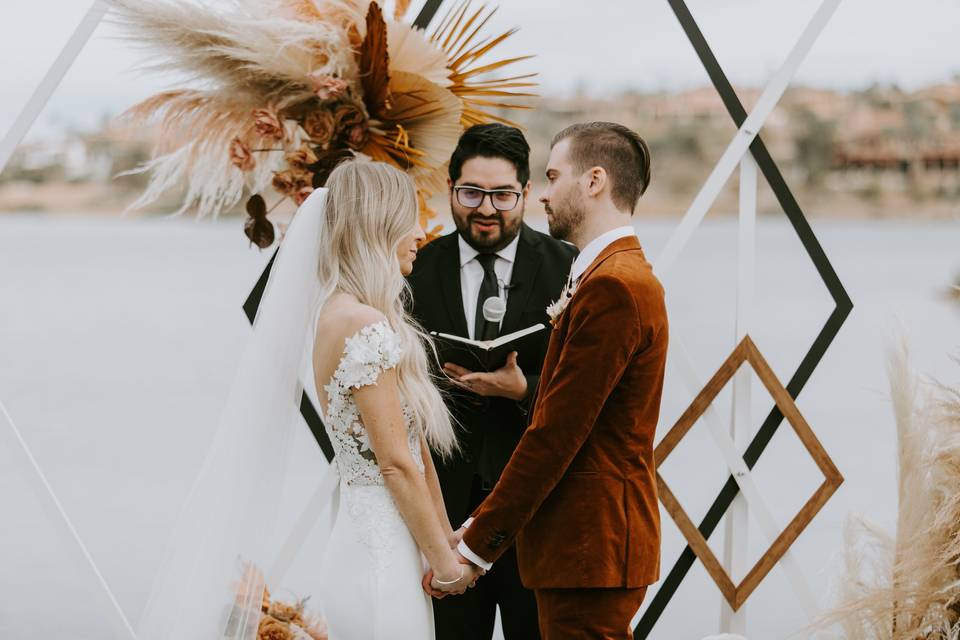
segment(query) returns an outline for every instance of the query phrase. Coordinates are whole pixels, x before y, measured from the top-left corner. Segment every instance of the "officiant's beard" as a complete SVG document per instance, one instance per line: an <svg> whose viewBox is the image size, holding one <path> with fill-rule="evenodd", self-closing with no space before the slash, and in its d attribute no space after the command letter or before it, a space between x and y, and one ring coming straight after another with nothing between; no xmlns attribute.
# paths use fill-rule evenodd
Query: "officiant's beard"
<svg viewBox="0 0 960 640"><path fill-rule="evenodd" d="M467 213L451 199L451 206L452 216L456 229L465 242L476 250L482 253L495 253L510 244L519 234L523 219L524 203L522 199L513 211L488 215L483 215L476 211ZM496 220L499 228L486 232L474 232L474 227L472 223L474 219L488 221Z"/></svg>

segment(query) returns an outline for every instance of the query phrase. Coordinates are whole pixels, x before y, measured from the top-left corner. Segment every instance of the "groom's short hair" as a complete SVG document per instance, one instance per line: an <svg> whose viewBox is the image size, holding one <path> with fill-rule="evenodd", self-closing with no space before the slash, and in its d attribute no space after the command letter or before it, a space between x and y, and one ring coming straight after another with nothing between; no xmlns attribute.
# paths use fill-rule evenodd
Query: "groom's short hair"
<svg viewBox="0 0 960 640"><path fill-rule="evenodd" d="M650 152L646 143L637 133L622 125L608 122L590 122L571 125L557 134L551 144L551 148L564 139L570 138L570 159L576 171L582 173L593 167L599 166L605 169L611 181L611 198L618 208L632 212L649 184L651 176Z"/></svg>
<svg viewBox="0 0 960 640"><path fill-rule="evenodd" d="M505 159L515 167L518 181L522 189L530 179L529 156L530 148L522 132L514 127L498 123L489 123L471 126L461 136L449 162L449 178L454 184L460 178L463 164L474 157L497 158Z"/></svg>

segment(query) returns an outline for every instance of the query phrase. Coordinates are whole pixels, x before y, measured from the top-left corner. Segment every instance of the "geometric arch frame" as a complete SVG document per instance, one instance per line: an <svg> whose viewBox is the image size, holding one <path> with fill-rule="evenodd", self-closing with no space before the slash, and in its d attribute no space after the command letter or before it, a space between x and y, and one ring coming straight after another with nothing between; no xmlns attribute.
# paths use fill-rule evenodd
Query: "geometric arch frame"
<svg viewBox="0 0 960 640"><path fill-rule="evenodd" d="M796 400L852 310L854 305L781 173L758 133L751 140L749 148L758 168L769 185L833 301L835 306L785 387L781 387L791 402ZM683 0L667 0L737 128L741 128L748 114ZM634 630L633 637L637 640L646 639L699 556L688 543L663 581ZM695 527L698 537L708 540L741 490L732 474L724 484L699 525ZM748 469L752 469L785 418L780 406L775 403L744 452L743 459ZM319 417L305 393L301 403L301 412L329 462L333 457L333 451ZM252 322L272 264L272 259L244 305L244 310ZM414 22L415 26L426 29L443 0L427 0ZM743 603L734 596L731 606L735 611Z"/></svg>
<svg viewBox="0 0 960 640"><path fill-rule="evenodd" d="M833 301L835 306L784 388L794 402L807 383L852 310L854 305L761 137L758 133L750 144L750 151ZM748 114L690 12L684 0L667 0L735 125L740 129ZM697 555L689 544L681 553L654 596L634 630L634 640L646 639L697 559ZM735 478L731 474L723 485L697 529L702 539L709 539L740 491ZM745 450L743 458L749 470L754 467L784 419L784 414L775 404Z"/></svg>
<svg viewBox="0 0 960 640"><path fill-rule="evenodd" d="M739 344L656 447L655 458L658 469L704 413L718 394L745 362L749 364L768 391L823 475L824 481L751 569L746 574L739 585L735 585L701 533L690 519L658 470L657 479L660 500L728 602L732 610L737 611L786 552L842 483L843 478L812 430L750 337L746 336Z"/></svg>

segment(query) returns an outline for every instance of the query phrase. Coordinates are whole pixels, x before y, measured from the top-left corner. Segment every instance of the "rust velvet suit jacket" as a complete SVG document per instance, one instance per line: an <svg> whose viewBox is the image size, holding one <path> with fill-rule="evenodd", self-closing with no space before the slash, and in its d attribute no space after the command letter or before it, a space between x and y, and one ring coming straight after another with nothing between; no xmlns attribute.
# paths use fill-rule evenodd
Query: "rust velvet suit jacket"
<svg viewBox="0 0 960 640"><path fill-rule="evenodd" d="M556 322L552 332L529 425L491 495L477 509L463 541L478 556L492 563L516 540L521 579L527 588L641 587L657 581L659 573L660 527L653 450L661 397L668 340L668 327L663 290L634 236L616 240L606 248L581 276L577 290Z"/></svg>

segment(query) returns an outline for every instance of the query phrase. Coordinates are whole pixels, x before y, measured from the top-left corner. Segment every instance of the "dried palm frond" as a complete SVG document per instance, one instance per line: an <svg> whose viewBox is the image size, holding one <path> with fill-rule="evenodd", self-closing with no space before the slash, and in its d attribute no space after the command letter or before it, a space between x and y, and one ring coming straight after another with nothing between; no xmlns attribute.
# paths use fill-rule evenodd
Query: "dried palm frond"
<svg viewBox="0 0 960 640"><path fill-rule="evenodd" d="M451 85L451 72L447 65L447 58L444 52L434 44L422 30L412 28L408 25L391 21L388 25L388 39L390 66L391 71L401 71L418 74L437 85L446 88Z"/></svg>
<svg viewBox="0 0 960 640"><path fill-rule="evenodd" d="M433 194L425 189L418 188L417 193L419 205L419 222L421 226L425 231L425 237L420 246L424 246L442 235L443 225L438 225L430 226L430 221L436 217L436 211L430 207L428 201Z"/></svg>
<svg viewBox="0 0 960 640"><path fill-rule="evenodd" d="M366 19L366 30L359 54L360 83L363 89L363 101L371 118L379 118L388 106L390 81L387 26L379 6L376 2L370 2Z"/></svg>
<svg viewBox="0 0 960 640"><path fill-rule="evenodd" d="M906 348L902 344L891 354L889 373L898 436L899 506L896 536L892 537L863 518L852 518L848 524L845 539L845 570L838 589L839 605L819 621L817 626L841 625L844 640L956 640L960 635L960 390L937 385L927 388L922 396L916 380L909 368Z"/></svg>
<svg viewBox="0 0 960 640"><path fill-rule="evenodd" d="M401 20L408 10L411 3L410 0L397 0L395 4L394 12L393 17L395 21Z"/></svg>
<svg viewBox="0 0 960 640"><path fill-rule="evenodd" d="M443 169L460 136L461 102L449 91L414 73L394 72L391 84L392 104L385 114L379 131L372 129L370 140L362 151L376 160L388 161L408 171L418 184L429 191L436 191L445 187Z"/></svg>
<svg viewBox="0 0 960 640"><path fill-rule="evenodd" d="M510 109L529 109L529 106L515 102L516 98L536 97L537 94L514 90L535 87L537 83L516 81L532 79L537 74L529 74L484 80L485 75L535 56L521 56L483 64L483 58L499 45L517 32L515 27L494 38L485 38L478 40L479 34L496 12L496 7L487 12L485 6L471 13L472 0L463 0L460 4L452 7L431 36L431 40L443 50L448 59L448 67L451 72L449 90L463 101L464 107L461 121L464 127L491 121L497 121L513 125L511 121L493 113L489 108Z"/></svg>

